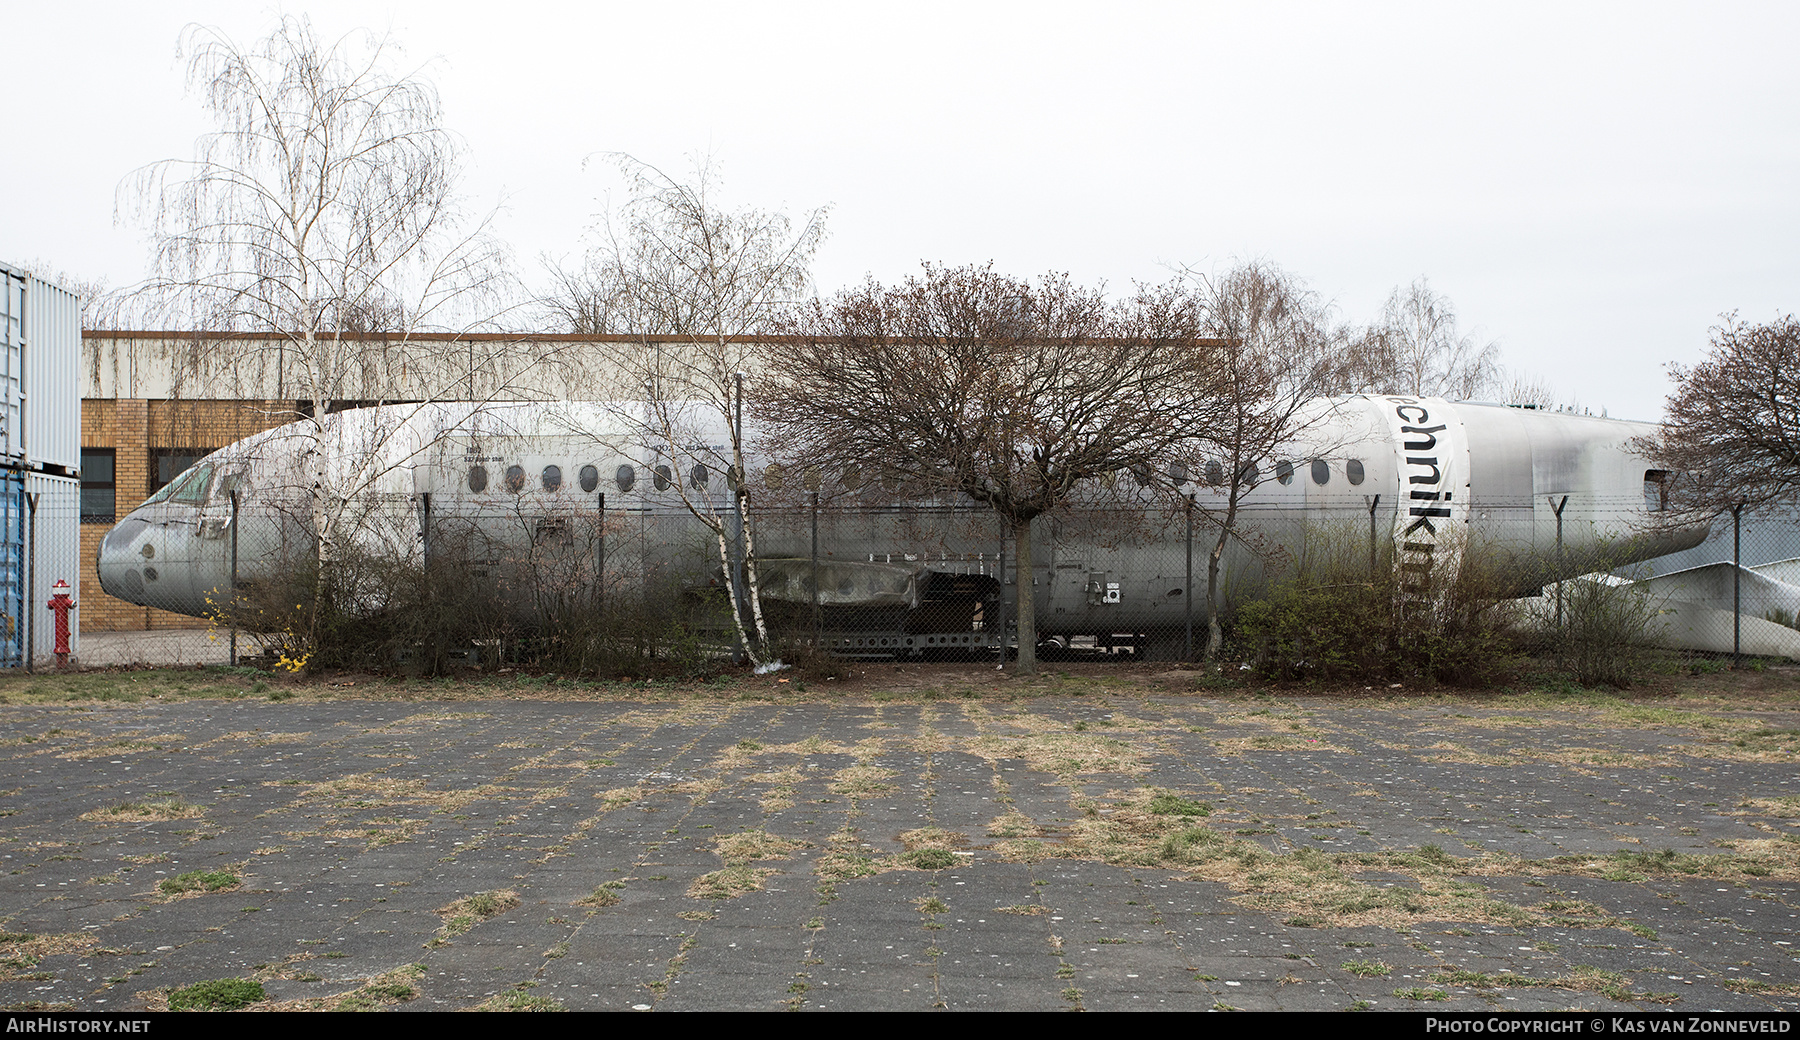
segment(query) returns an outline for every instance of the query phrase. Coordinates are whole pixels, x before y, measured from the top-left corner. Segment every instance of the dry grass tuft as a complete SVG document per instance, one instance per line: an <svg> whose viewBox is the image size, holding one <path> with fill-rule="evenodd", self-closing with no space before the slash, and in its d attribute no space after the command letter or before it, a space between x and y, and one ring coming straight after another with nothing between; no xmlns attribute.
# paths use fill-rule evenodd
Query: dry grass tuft
<svg viewBox="0 0 1800 1040"><path fill-rule="evenodd" d="M202 808L185 804L176 798L147 802L126 802L84 813L78 818L93 822L151 822L199 818L202 814Z"/></svg>
<svg viewBox="0 0 1800 1040"><path fill-rule="evenodd" d="M48 935L0 931L0 981L11 981L25 978L45 956L78 954L98 945L98 937L88 933L71 933Z"/></svg>
<svg viewBox="0 0 1800 1040"><path fill-rule="evenodd" d="M596 797L602 799L604 809L609 810L617 808L630 804L643 798L645 793L641 784L637 786L615 788L599 793Z"/></svg>
<svg viewBox="0 0 1800 1040"><path fill-rule="evenodd" d="M692 898L718 900L731 899L748 892L761 889L766 878L781 872L771 868L755 868L747 866L735 866L701 875L691 884L686 893Z"/></svg>
<svg viewBox="0 0 1800 1040"><path fill-rule="evenodd" d="M877 794L892 790L894 785L884 782L897 775L897 771L870 765L857 765L838 771L834 776L834 782L830 786L830 790L838 794L855 797Z"/></svg>
<svg viewBox="0 0 1800 1040"><path fill-rule="evenodd" d="M717 843L717 853L728 866L736 866L759 860L786 858L794 849L805 847L804 843L782 838L758 829L721 837Z"/></svg>
<svg viewBox="0 0 1800 1040"><path fill-rule="evenodd" d="M756 868L748 864L759 860L784 859L795 849L805 847L804 843L778 837L759 829L746 831L720 838L717 843L717 852L725 863L724 869L702 875L689 886L688 895L693 898L718 900L733 898L746 892L760 889L765 879L780 872L772 868Z"/></svg>
<svg viewBox="0 0 1800 1040"><path fill-rule="evenodd" d="M428 948L447 944L450 939L465 933L476 925L518 905L520 901L518 894L510 890L493 890L456 900L437 909L436 913L445 922L434 938L426 944Z"/></svg>

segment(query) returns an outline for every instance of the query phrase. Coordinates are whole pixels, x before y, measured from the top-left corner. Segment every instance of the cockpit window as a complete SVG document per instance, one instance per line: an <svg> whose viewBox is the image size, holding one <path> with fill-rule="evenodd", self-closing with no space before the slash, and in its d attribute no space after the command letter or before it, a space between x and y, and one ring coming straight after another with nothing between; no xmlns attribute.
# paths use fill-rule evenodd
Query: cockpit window
<svg viewBox="0 0 1800 1040"><path fill-rule="evenodd" d="M204 503L214 469L211 464L193 466L173 484L170 499L173 503L188 505L200 505Z"/></svg>

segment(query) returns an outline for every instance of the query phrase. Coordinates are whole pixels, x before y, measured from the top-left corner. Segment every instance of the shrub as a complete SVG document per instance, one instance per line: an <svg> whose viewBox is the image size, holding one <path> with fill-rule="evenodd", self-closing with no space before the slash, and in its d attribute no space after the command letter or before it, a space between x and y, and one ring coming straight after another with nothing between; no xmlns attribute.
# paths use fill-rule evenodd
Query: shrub
<svg viewBox="0 0 1800 1040"><path fill-rule="evenodd" d="M298 549L243 589L236 603L217 609L215 625L234 623L262 639L270 655L290 671L349 668L440 676L471 662L466 652L477 649L483 668L509 663L580 674L702 674L717 667L729 612L722 595L688 591L680 575L648 571L615 552L606 567L614 588L598 589L594 581L600 525L593 513L553 516L446 517L435 523L429 565L350 545L326 562ZM530 538L501 537L497 525L524 524L534 532Z"/></svg>
<svg viewBox="0 0 1800 1040"><path fill-rule="evenodd" d="M1477 688L1506 680L1516 665L1511 583L1478 552L1459 552L1454 574L1422 587L1403 583L1387 569L1371 577L1366 564L1352 563L1304 569L1259 601L1244 605L1237 617L1237 634L1256 668L1268 678L1358 682L1415 679Z"/></svg>
<svg viewBox="0 0 1800 1040"><path fill-rule="evenodd" d="M1589 687L1604 685L1622 689L1629 686L1644 657L1644 647L1649 626L1657 613L1656 603L1631 585L1597 578L1562 582L1562 626L1555 643L1563 666L1573 672L1578 682Z"/></svg>

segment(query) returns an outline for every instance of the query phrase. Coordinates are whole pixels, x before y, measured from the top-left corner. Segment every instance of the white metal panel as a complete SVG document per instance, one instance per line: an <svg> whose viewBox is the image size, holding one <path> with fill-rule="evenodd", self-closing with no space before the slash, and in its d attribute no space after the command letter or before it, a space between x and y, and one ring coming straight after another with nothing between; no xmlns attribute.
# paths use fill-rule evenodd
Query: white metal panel
<svg viewBox="0 0 1800 1040"><path fill-rule="evenodd" d="M32 468L52 468L71 474L78 472L80 460L80 396L81 306L78 294L35 277L27 277L25 286L22 366L19 381L23 396L22 439L14 442Z"/></svg>
<svg viewBox="0 0 1800 1040"><path fill-rule="evenodd" d="M35 669L43 670L55 667L54 617L48 606L52 587L59 578L68 582L78 605L80 601L80 479L30 472L25 476L26 509L26 597L30 627L30 661ZM78 655L80 608L71 614L71 652Z"/></svg>

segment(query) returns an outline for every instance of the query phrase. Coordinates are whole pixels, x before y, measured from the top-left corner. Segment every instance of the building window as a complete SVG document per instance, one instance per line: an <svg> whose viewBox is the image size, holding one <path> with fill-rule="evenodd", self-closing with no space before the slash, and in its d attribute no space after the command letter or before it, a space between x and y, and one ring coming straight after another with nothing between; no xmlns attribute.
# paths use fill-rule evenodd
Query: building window
<svg viewBox="0 0 1800 1040"><path fill-rule="evenodd" d="M151 480L149 491L153 495L171 483L190 467L215 449L205 448L179 448L175 449L157 449L152 451Z"/></svg>
<svg viewBox="0 0 1800 1040"><path fill-rule="evenodd" d="M80 518L82 523L114 523L116 516L115 451L111 449L83 449L81 453L81 481Z"/></svg>

